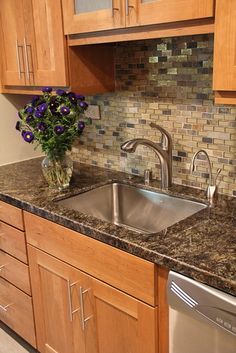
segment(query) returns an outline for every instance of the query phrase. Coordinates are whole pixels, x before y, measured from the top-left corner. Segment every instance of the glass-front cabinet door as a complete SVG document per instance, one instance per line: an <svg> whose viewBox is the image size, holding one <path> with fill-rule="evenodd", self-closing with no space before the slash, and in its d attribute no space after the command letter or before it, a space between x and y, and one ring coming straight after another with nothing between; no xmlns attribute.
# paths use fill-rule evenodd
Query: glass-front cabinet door
<svg viewBox="0 0 236 353"><path fill-rule="evenodd" d="M64 34L70 34L92 32L111 29L125 27L125 18L124 14L125 10L124 4L124 0L62 0L63 7L64 25Z"/></svg>
<svg viewBox="0 0 236 353"><path fill-rule="evenodd" d="M137 21L139 25L159 24L164 23L180 21L196 19L202 18L213 17L214 13L214 0L137 0ZM133 4L128 4L133 2L133 0L127 0L129 12L130 12L134 9Z"/></svg>

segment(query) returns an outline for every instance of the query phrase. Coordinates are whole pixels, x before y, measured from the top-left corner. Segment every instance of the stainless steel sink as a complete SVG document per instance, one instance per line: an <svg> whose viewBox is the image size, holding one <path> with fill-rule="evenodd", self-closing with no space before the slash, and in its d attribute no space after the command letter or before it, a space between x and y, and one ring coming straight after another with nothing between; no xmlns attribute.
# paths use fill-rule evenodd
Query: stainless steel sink
<svg viewBox="0 0 236 353"><path fill-rule="evenodd" d="M138 232L151 233L156 233L182 220L207 207L205 204L167 195L120 183L111 183L71 197L58 201L59 204L71 209L76 210L81 212L112 223L118 225L127 227Z"/></svg>

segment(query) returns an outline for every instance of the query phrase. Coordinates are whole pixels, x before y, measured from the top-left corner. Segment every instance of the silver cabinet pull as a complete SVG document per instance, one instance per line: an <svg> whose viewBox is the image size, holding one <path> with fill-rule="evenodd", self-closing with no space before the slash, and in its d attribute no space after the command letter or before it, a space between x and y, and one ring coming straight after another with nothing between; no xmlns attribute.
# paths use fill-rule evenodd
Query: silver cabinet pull
<svg viewBox="0 0 236 353"><path fill-rule="evenodd" d="M129 9L133 8L132 9L136 8L135 7L135 6L129 4L129 0L126 0L126 16L129 16Z"/></svg>
<svg viewBox="0 0 236 353"><path fill-rule="evenodd" d="M81 314L81 325L83 330L85 330L85 326L87 321L93 317L93 315L89 316L86 319L85 317L84 302L83 295L88 292L89 292L90 288L85 290L81 287L80 288L80 298Z"/></svg>
<svg viewBox="0 0 236 353"><path fill-rule="evenodd" d="M78 283L79 282L76 282L70 283L70 280L67 280L68 299L69 307L69 318L72 323L73 319L73 314L74 314L80 310L80 308L78 308L74 310L73 311L72 304L72 296L71 291L72 287Z"/></svg>
<svg viewBox="0 0 236 353"><path fill-rule="evenodd" d="M26 67L26 76L28 81L30 82L30 74L34 75L33 67L31 70L30 68L29 61L28 48L30 52L30 56L31 62L32 64L32 48L31 44L27 44L26 38L24 38L24 49L25 53Z"/></svg>
<svg viewBox="0 0 236 353"><path fill-rule="evenodd" d="M9 304L4 306L0 304L0 310L4 311L5 312L9 311L8 310L8 306L9 308L12 304L13 306L13 303Z"/></svg>
<svg viewBox="0 0 236 353"><path fill-rule="evenodd" d="M115 11L120 11L120 8L114 6L114 0L112 0L112 17L116 16L115 15Z"/></svg>
<svg viewBox="0 0 236 353"><path fill-rule="evenodd" d="M23 45L20 45L16 39L16 51L17 65L18 69L19 79L21 79L21 75L26 73L25 72L25 71L21 69L21 63L20 59L19 50L20 48L23 52Z"/></svg>
<svg viewBox="0 0 236 353"><path fill-rule="evenodd" d="M4 265L0 265L0 273L2 271L7 264L2 264Z"/></svg>

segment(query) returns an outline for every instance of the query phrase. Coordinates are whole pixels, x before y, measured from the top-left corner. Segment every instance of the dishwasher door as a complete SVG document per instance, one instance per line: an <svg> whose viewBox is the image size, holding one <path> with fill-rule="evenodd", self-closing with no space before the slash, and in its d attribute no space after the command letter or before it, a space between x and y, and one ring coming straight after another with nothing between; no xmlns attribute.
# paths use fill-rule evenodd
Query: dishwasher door
<svg viewBox="0 0 236 353"><path fill-rule="evenodd" d="M232 296L208 286L195 281L170 270L168 281L169 321L169 353L236 353L236 298Z"/></svg>

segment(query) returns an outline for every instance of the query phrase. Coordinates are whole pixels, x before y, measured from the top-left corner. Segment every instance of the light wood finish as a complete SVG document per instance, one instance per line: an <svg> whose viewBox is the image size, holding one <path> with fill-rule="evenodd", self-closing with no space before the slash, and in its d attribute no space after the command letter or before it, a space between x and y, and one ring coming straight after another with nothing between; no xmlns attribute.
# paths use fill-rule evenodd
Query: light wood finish
<svg viewBox="0 0 236 353"><path fill-rule="evenodd" d="M5 280L0 277L0 306L1 304L0 313L0 319L33 346L36 346L34 326L33 310L32 305L32 299L27 295L15 287ZM5 310L1 308L5 306Z"/></svg>
<svg viewBox="0 0 236 353"><path fill-rule="evenodd" d="M0 221L0 249L8 253L9 254L27 264L26 246L25 241L25 237L24 232L23 232L4 223Z"/></svg>
<svg viewBox="0 0 236 353"><path fill-rule="evenodd" d="M26 231L26 238L28 243L60 259L125 292L145 302L154 306L157 300L156 268L154 264L86 236L29 213L24 211Z"/></svg>
<svg viewBox="0 0 236 353"><path fill-rule="evenodd" d="M158 352L161 353L169 353L169 306L167 296L167 286L168 274L170 272L166 269L159 266L158 267L158 294L159 292L158 301L158 307L159 311L158 320L158 328L159 336L158 334L159 340L158 345L159 349Z"/></svg>
<svg viewBox="0 0 236 353"><path fill-rule="evenodd" d="M220 91L236 91L236 20L235 22L236 14L236 4L235 0L216 0L216 20L214 50L213 77L213 89ZM235 104L235 94L221 92L218 97L216 95L216 102L219 103Z"/></svg>
<svg viewBox="0 0 236 353"><path fill-rule="evenodd" d="M0 201L0 220L22 230L24 230L22 210L18 208L6 203L2 201Z"/></svg>
<svg viewBox="0 0 236 353"><path fill-rule="evenodd" d="M63 32L63 25L61 4L61 0L30 0L32 7L32 11L29 16L29 5L27 5L29 0L24 0L25 4L24 6L25 14L26 40L28 44L32 43L32 46L27 47L29 60L32 53L34 61L33 67L34 73L34 81L36 86L43 86L47 85L52 86L69 86L68 77L68 71L66 47L66 41ZM34 38L30 38L31 33L30 28L32 25L33 20L34 32Z"/></svg>
<svg viewBox="0 0 236 353"><path fill-rule="evenodd" d="M115 87L114 68L114 45L106 44L104 45L80 46L69 48L68 47L69 53L70 84L73 91L81 92L84 94L93 94L105 92L109 92L114 91Z"/></svg>
<svg viewBox="0 0 236 353"><path fill-rule="evenodd" d="M216 91L215 94L215 104L236 104L236 91Z"/></svg>
<svg viewBox="0 0 236 353"><path fill-rule="evenodd" d="M24 42L24 35L25 31L24 28L23 5L22 0L1 0L0 13L1 19L0 17L1 35L2 39L1 46L1 51L3 66L3 74L2 83L8 85L25 85L25 71L24 50L23 46ZM23 72L20 74L20 70Z"/></svg>
<svg viewBox="0 0 236 353"><path fill-rule="evenodd" d="M76 352L97 353L118 353L122 352L137 353L157 353L157 336L158 332L157 321L158 312L157 308L153 308L105 284L42 252L28 245L34 304L38 348L41 353L72 353ZM82 305L84 310L84 318L90 317L82 330ZM73 310L80 309L72 315L74 316L71 322L69 312L70 304ZM72 285L70 289L71 297L71 305L68 295L68 283ZM83 294L83 305L80 289L89 290Z"/></svg>
<svg viewBox="0 0 236 353"><path fill-rule="evenodd" d="M124 0L112 0L113 12L112 8L76 14L74 8L75 0L62 0L63 9L64 27L64 34L83 33L116 28L120 28L125 26Z"/></svg>
<svg viewBox="0 0 236 353"><path fill-rule="evenodd" d="M29 277L29 270L28 266L11 256L4 252L0 250L0 277L5 279L26 293L26 294L31 295L31 291Z"/></svg>
<svg viewBox="0 0 236 353"><path fill-rule="evenodd" d="M153 0L149 2L144 2L141 0L137 0L137 5L138 19L137 21L139 25L146 25L160 23L164 23L180 21L205 18L214 16L214 0ZM130 12L135 11L136 10L130 7ZM134 0L129 0L127 1L131 2Z"/></svg>
<svg viewBox="0 0 236 353"><path fill-rule="evenodd" d="M156 25L143 27L143 26L113 31L108 31L89 33L85 35L77 35L69 36L68 43L69 46L73 46L93 44L100 43L107 43L127 41L135 40L152 39L159 38L180 36L201 34L210 33L214 33L214 19L206 19L200 20L188 21Z"/></svg>

